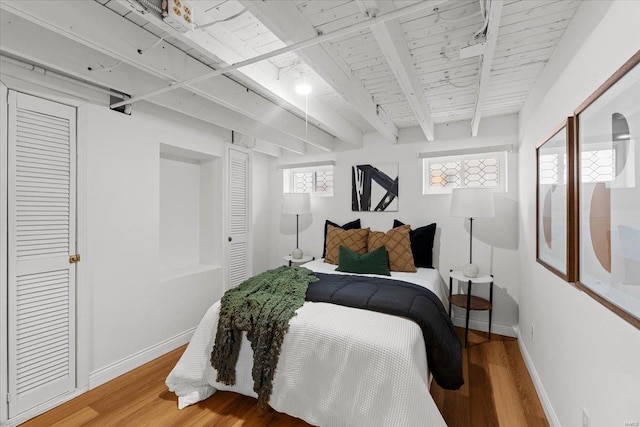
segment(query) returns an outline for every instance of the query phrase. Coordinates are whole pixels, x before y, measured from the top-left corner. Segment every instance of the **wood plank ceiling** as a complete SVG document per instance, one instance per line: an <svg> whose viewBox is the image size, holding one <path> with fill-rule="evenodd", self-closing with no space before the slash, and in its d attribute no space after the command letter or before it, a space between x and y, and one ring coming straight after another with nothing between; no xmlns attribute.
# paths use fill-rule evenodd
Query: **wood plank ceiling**
<svg viewBox="0 0 640 427"><path fill-rule="evenodd" d="M406 46L410 55L409 63L398 64L382 44L378 26L364 29L322 43L320 51L309 48L280 55L228 74L231 78L304 119L306 112L310 123L337 137L339 141L358 144L362 134L377 130L393 143L399 129L423 125L424 115L435 124L472 119L477 108L480 117L518 113L582 1L576 0L450 0L441 2L429 1L429 7L397 19L393 25L399 24L400 36L388 36L390 46ZM139 14L130 5L135 2L160 4L160 0L96 0L135 23L209 66L216 68L266 53L304 39L306 34L327 34L369 19L377 13L384 13L419 3L414 1L329 0L287 0L255 2L247 0L192 0L196 24L204 27L183 35L163 31L149 20L152 13ZM495 49L488 65L489 75L481 76L483 55L461 58L459 48L479 33L482 39L487 12L499 2L501 6ZM303 77L314 87L308 105L290 89ZM486 84L485 95L477 106L481 77ZM406 88L412 76L417 76L419 88ZM287 20L295 19L295 29L285 28ZM426 103L425 111L419 114L420 99Z"/></svg>

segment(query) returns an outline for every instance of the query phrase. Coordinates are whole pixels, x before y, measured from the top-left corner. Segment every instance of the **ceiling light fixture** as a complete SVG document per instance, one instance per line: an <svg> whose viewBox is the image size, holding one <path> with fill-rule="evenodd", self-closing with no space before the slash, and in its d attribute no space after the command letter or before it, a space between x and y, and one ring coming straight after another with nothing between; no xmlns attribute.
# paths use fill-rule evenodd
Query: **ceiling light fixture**
<svg viewBox="0 0 640 427"><path fill-rule="evenodd" d="M311 93L312 91L312 86L304 79L298 83L295 87L295 90L298 94L303 95L307 95Z"/></svg>
<svg viewBox="0 0 640 427"><path fill-rule="evenodd" d="M306 96L312 92L312 86L307 82L305 70L302 67L301 62L298 58L294 63L297 68L298 66L299 78L295 87L295 90L298 94Z"/></svg>

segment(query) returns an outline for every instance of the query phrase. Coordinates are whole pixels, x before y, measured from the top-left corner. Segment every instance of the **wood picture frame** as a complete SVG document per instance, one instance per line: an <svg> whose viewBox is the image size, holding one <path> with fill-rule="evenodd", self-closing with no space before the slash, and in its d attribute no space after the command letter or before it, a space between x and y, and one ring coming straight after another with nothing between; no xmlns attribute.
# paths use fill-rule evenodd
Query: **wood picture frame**
<svg viewBox="0 0 640 427"><path fill-rule="evenodd" d="M606 307L640 330L640 49L583 103L575 111L576 155L578 184L576 188L578 199L576 210L576 236L578 247L576 263L577 286Z"/></svg>
<svg viewBox="0 0 640 427"><path fill-rule="evenodd" d="M536 261L546 268L568 282L574 282L575 278L575 161L574 120L572 116L561 123L543 140L536 147Z"/></svg>

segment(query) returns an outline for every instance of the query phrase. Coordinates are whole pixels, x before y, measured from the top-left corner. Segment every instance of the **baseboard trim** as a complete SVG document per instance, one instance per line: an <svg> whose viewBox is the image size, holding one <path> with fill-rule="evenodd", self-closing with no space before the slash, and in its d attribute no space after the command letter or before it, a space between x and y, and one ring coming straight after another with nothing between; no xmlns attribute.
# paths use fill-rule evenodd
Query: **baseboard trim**
<svg viewBox="0 0 640 427"><path fill-rule="evenodd" d="M497 324L492 322L492 332L497 334L516 338L516 327L509 325ZM473 319L469 319L469 328L474 330L478 330L488 332L488 322ZM466 317L454 316L452 320L455 326L465 328Z"/></svg>
<svg viewBox="0 0 640 427"><path fill-rule="evenodd" d="M97 370L89 374L89 389L92 389L109 381L144 364L165 354L190 341L192 336L197 327L195 327L167 339L157 344L142 350L118 361Z"/></svg>
<svg viewBox="0 0 640 427"><path fill-rule="evenodd" d="M74 398L79 396L88 390L82 389L77 389L73 391L54 398L5 421L0 421L0 427L15 427L29 420Z"/></svg>
<svg viewBox="0 0 640 427"><path fill-rule="evenodd" d="M73 391L57 397L12 418L4 421L0 421L0 427L14 427L72 399L79 396L87 391L107 382L148 362L165 354L184 344L188 343L196 329L196 326L184 332L169 338L157 344L140 351L94 372L89 375L89 382L88 389L84 387L80 387Z"/></svg>
<svg viewBox="0 0 640 427"><path fill-rule="evenodd" d="M555 412L541 380L526 347L523 342L523 338L518 327L516 327L517 338L518 344L526 366L533 381L536 391L541 402L548 421L552 427L562 427Z"/></svg>

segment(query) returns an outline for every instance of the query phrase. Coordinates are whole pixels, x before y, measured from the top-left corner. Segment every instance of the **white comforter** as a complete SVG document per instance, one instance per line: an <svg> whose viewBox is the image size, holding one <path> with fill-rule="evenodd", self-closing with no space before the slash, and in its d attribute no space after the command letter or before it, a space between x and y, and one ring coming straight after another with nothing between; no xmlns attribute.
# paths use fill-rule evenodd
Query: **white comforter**
<svg viewBox="0 0 640 427"><path fill-rule="evenodd" d="M274 409L302 419L313 425L328 426L447 426L429 393L429 379L425 347L421 330L415 322L399 317L325 303L305 302L290 321L290 328L283 341L269 405ZM181 408L207 398L217 390L228 390L255 397L251 372L253 354L249 343L244 335L236 371L236 385L228 386L216 382L216 371L212 368L209 360L215 337L220 303L216 302L206 313L185 352L166 380L168 388L177 394ZM393 278L418 284L428 288L445 301L444 284L436 269L419 269L418 273L392 273ZM334 267L319 260L304 265L314 271L336 273Z"/></svg>

